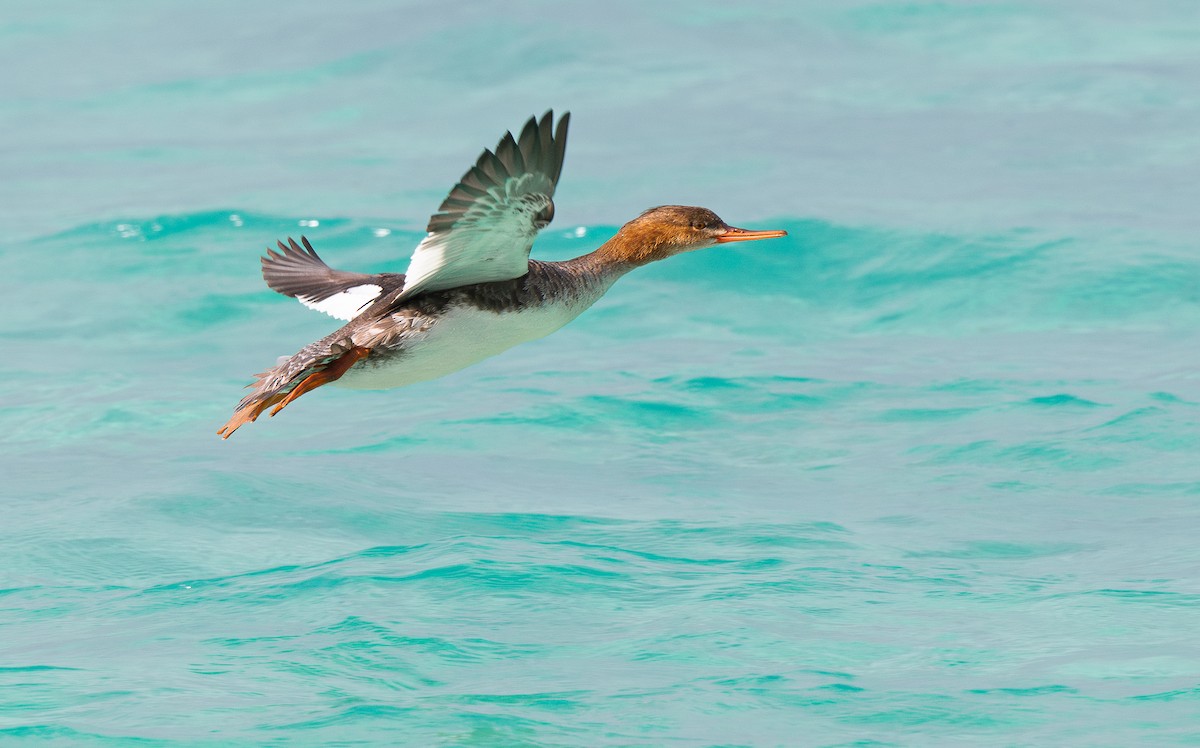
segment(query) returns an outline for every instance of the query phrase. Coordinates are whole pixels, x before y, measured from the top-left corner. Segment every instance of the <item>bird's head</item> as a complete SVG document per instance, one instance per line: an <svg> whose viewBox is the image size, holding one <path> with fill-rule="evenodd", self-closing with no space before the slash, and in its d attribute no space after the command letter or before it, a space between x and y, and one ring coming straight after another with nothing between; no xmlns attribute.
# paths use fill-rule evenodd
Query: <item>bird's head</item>
<svg viewBox="0 0 1200 748"><path fill-rule="evenodd" d="M639 265L663 259L678 254L719 244L781 237L787 235L785 230L754 231L730 226L709 209L698 207L668 205L649 209L623 226L614 239L619 241L627 260Z"/></svg>

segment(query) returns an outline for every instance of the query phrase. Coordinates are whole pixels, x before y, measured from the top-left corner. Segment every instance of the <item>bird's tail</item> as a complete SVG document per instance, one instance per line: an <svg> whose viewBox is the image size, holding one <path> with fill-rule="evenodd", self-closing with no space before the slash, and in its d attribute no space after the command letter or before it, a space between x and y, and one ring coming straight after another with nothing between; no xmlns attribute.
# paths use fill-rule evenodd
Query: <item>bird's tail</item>
<svg viewBox="0 0 1200 748"><path fill-rule="evenodd" d="M245 423L254 422L265 409L275 406L269 415L273 416L298 397L315 388L338 379L356 363L369 355L372 349L354 345L344 337L332 343L327 339L313 343L271 369L257 375L257 381L251 385L255 389L239 403L230 419L217 433L225 440Z"/></svg>

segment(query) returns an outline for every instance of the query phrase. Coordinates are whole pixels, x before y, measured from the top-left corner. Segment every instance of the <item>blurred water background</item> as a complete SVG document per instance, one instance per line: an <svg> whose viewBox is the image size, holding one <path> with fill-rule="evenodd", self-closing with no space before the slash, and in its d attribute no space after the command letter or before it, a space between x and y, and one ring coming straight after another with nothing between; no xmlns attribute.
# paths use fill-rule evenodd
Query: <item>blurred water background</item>
<svg viewBox="0 0 1200 748"><path fill-rule="evenodd" d="M0 278L4 359L0 396L0 738L114 744L344 743L478 745L1200 745L1200 239L1200 6L1190 0L1015 2L477 2L12 2L0 9ZM480 149L549 107L574 113L556 220L534 250L552 260L588 252L644 208L663 203L704 204L737 226L788 229L789 239L699 252L630 275L589 313L559 333L439 381L381 394L325 388L222 443L216 435L252 374L339 324L264 288L256 256L277 238L305 234L335 267L401 271L431 212Z"/></svg>

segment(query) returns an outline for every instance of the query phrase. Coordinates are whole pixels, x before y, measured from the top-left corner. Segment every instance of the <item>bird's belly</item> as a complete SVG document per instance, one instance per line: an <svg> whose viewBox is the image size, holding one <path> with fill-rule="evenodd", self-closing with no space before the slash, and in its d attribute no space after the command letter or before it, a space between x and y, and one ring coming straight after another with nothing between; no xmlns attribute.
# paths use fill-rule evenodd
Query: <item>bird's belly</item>
<svg viewBox="0 0 1200 748"><path fill-rule="evenodd" d="M394 349L377 351L349 370L335 384L354 389L390 389L447 375L502 352L518 344L543 337L556 331L584 310L573 305L549 305L544 307L498 313L467 306L454 307L439 316L426 332L416 334Z"/></svg>

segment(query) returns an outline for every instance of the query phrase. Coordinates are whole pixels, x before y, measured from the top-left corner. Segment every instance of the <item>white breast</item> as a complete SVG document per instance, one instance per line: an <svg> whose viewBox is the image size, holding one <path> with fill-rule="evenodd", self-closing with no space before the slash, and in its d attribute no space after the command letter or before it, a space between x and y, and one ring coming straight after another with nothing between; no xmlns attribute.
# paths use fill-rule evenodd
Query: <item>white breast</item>
<svg viewBox="0 0 1200 748"><path fill-rule="evenodd" d="M368 358L351 369L335 383L340 386L356 389L389 389L444 376L502 352L518 344L543 337L557 330L583 312L592 303L591 299L573 304L550 304L518 311L498 313L480 310L466 305L452 307L437 318L427 331L415 335L406 341L402 352L386 357Z"/></svg>

